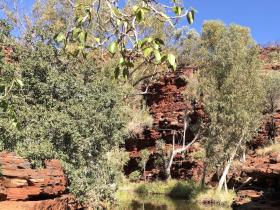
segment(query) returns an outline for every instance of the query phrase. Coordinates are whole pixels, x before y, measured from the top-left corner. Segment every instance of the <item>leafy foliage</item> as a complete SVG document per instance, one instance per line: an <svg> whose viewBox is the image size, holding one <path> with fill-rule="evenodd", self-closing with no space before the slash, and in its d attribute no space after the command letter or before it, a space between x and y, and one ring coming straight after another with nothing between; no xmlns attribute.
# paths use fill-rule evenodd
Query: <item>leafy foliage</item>
<svg viewBox="0 0 280 210"><path fill-rule="evenodd" d="M140 156L141 160L140 161L140 165L143 169L143 171L145 179L146 181L146 177L145 174L147 161L149 160L150 154L149 150L147 149L142 150L140 152Z"/></svg>
<svg viewBox="0 0 280 210"><path fill-rule="evenodd" d="M180 1L173 1L172 6L168 6L156 1L129 1L122 7L117 6L117 2L106 1L94 1L92 4L88 3L82 3L72 4L75 11L80 11L75 13L74 27L66 33L60 32L54 37L57 42L63 49L67 53L67 45L76 45L75 56L80 54L84 56L89 49L97 49L103 46L108 46L108 50L111 55L119 54L120 58L120 62L116 68L125 72L133 71L133 63L141 57L148 63L161 64L167 61L170 66L175 70L176 68L175 57L172 53L166 54L164 50L164 41L159 36L143 36L142 31L150 27L149 16L164 26L169 25L174 28L179 18L186 17L190 25L193 23L195 10L191 9L186 10L183 6ZM170 9L176 16L167 15ZM124 73L126 77L130 73ZM92 26L97 23L97 27ZM91 37L88 40L88 35ZM98 30L92 30L93 28Z"/></svg>
<svg viewBox="0 0 280 210"><path fill-rule="evenodd" d="M108 200L112 201L113 192L117 189L117 183L122 171L122 164L128 159L123 156L121 151L117 153L119 145L123 143L123 138L126 133L126 123L129 118L129 113L123 113L125 90L119 87L114 81L100 74L93 68L94 64L90 62L79 64L74 60L64 64L56 55L56 49L39 42L30 47L17 47L19 61L16 65L21 71L21 75L24 86L18 86L12 90L11 97L7 98L9 106L13 107L15 118L15 123L5 117L1 117L0 138L2 149L15 150L21 155L30 159L35 166L40 166L43 159L56 158L61 160L70 180L70 190L84 200L89 200L94 198L95 202ZM9 66L9 62L3 66Z"/></svg>
<svg viewBox="0 0 280 210"><path fill-rule="evenodd" d="M141 175L140 171L137 170L132 172L129 174L129 180L133 182L139 181L141 176Z"/></svg>
<svg viewBox="0 0 280 210"><path fill-rule="evenodd" d="M264 93L260 75L260 65L258 48L250 36L249 29L236 25L225 26L222 22L210 21L204 24L201 39L201 48L208 53L204 54L207 65L199 71L199 75L198 80L200 85L198 95L204 105L209 118L205 133L205 149L208 162L217 167L223 167L225 162L233 155L235 149L240 149L245 143L251 139L252 135L256 130L263 110L264 98Z"/></svg>
<svg viewBox="0 0 280 210"><path fill-rule="evenodd" d="M277 73L279 72L272 72L263 76L264 78L264 85L266 92L266 106L267 112L272 113L276 111L279 107L280 93L280 88L279 90L280 84L280 75Z"/></svg>

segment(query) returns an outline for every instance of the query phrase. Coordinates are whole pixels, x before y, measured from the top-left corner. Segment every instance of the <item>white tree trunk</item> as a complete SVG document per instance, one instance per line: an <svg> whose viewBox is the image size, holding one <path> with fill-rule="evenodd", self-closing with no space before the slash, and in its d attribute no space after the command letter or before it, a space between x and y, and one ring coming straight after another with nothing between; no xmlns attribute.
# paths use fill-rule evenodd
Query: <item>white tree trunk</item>
<svg viewBox="0 0 280 210"><path fill-rule="evenodd" d="M228 193L227 183L227 179L225 178L224 184L225 192Z"/></svg>
<svg viewBox="0 0 280 210"><path fill-rule="evenodd" d="M244 147L243 152L243 163L247 162L246 161L246 149Z"/></svg>
<svg viewBox="0 0 280 210"><path fill-rule="evenodd" d="M185 147L186 137L187 124L186 115L184 118L184 125L183 138L183 147Z"/></svg>
<svg viewBox="0 0 280 210"><path fill-rule="evenodd" d="M221 191L222 188L225 181L226 181L226 177L228 173L232 163L241 144L243 140L244 134L243 132L242 136L239 141L235 149L232 153L228 162L227 163L226 167L225 167L222 175L219 181L218 187L218 191Z"/></svg>
<svg viewBox="0 0 280 210"><path fill-rule="evenodd" d="M188 149L192 144L196 142L200 134L200 131L199 131L194 138L189 144L184 147L178 149L174 149L172 152L169 162L168 167L166 169L166 174L168 180L170 177L171 167L173 163L173 160L176 155L177 154L182 152Z"/></svg>
<svg viewBox="0 0 280 210"><path fill-rule="evenodd" d="M232 162L230 161L228 161L228 162L219 181L218 188L219 192L221 190L226 180L226 177L227 175Z"/></svg>

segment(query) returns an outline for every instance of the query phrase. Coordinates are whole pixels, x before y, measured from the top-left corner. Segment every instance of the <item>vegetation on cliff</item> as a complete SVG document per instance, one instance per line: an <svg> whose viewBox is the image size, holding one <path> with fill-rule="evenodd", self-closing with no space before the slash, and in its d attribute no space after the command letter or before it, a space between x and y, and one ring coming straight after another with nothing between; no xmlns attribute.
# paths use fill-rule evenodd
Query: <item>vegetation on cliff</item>
<svg viewBox="0 0 280 210"><path fill-rule="evenodd" d="M153 135L145 131L154 125L144 100L155 95L149 89L151 83L157 80L159 75L166 70L174 71L179 67L193 66L195 70L191 76L176 79L177 85L187 85L184 110L179 110L178 123L171 122L169 139L156 139L152 148L136 151L139 171L132 172L129 176L138 193L161 194L188 199L196 197L199 202L212 202L230 206L234 192L223 195L222 188L227 192L227 176L234 160L241 156L245 157L247 143L251 140L259 127L262 114L275 112L278 108L280 94L279 90L280 80L278 76L271 74L261 74L261 65L258 47L252 38L248 28L233 24L228 26L218 21L205 21L201 34L177 26L180 18L186 18L190 25L194 22L195 9L185 9L179 0L165 6L157 1L127 1L124 6L118 7L115 1L80 1L46 0L37 0L34 5L33 14L29 17L23 15L13 16L13 10L6 4L1 4L8 19L0 21L0 150L16 151L20 155L29 159L34 167L41 167L45 159L59 158L70 181L69 190L87 205L95 207L115 202L115 193L123 179L123 167L129 159L129 154L124 151L125 140L129 138L136 139L142 135ZM202 186L190 182L170 180L166 182L146 182L147 167L150 159L154 158L166 179L171 178L171 172L174 161L179 155L182 160L193 158L201 160L204 170L201 178ZM215 173L219 180L218 191L204 189L204 177L208 171ZM198 141L203 148L188 156L187 151ZM279 145L275 144L265 150L258 150L262 155L279 149ZM269 58L275 63L279 57L279 52L275 51ZM202 113L194 120L194 111L198 105ZM166 123L163 115L160 123ZM142 178L146 183L137 183ZM174 100L181 100L177 94Z"/></svg>
<svg viewBox="0 0 280 210"><path fill-rule="evenodd" d="M117 8L115 4L110 1L98 2L92 6L90 1L75 4L70 1L36 1L32 15L28 16L20 13L2 0L1 6L8 19L1 21L1 102L0 149L14 151L30 160L34 167L40 167L45 159L57 158L61 160L70 182L69 189L80 199L92 207L114 202L114 193L122 176L122 167L128 159L128 154L121 148L124 143L124 137L142 131L143 126L151 125L151 120L148 116L139 89L133 88L142 81L153 77L162 71L167 64L176 69L176 60L173 54L167 52L164 46L164 42L173 39L163 34L166 23L173 27L179 17L187 17L189 23L193 23L194 9L184 10L180 2L175 2L167 9L162 5L158 7L154 2L129 2L121 9ZM167 15L167 10L173 11L172 18ZM12 29L11 24L15 27L15 31L11 34ZM152 18L153 14L157 16L160 20ZM159 26L151 31L153 25ZM14 38L14 33L18 35L18 39Z"/></svg>

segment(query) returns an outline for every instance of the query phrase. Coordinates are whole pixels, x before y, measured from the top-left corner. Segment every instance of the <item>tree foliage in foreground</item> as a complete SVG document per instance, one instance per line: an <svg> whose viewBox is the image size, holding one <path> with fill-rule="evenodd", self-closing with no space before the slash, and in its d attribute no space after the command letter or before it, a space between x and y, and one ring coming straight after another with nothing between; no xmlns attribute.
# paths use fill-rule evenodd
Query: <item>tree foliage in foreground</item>
<svg viewBox="0 0 280 210"><path fill-rule="evenodd" d="M90 61L80 64L74 60L66 64L60 61L56 55L56 49L41 42L37 42L27 47L21 46L14 46L18 61L11 63L3 62L1 74L7 68L11 69L15 68L20 69L20 75L24 86L15 86L7 100L7 106L12 110L15 117L11 121L10 114L1 107L0 130L0 137L1 149L13 151L31 160L34 166L39 167L45 159L57 158L61 160L70 180L70 190L81 199L94 205L98 202L112 202L122 171L122 166L127 158L119 148L123 141L126 130L126 126L130 113L125 113L126 104L123 99L127 91L109 78L95 71L94 64Z"/></svg>
<svg viewBox="0 0 280 210"><path fill-rule="evenodd" d="M185 17L188 20L189 24L193 24L195 11L191 8L186 10L181 1L174 1L167 5L159 1L129 1L125 2L124 6L120 6L121 1L115 1L103 0L103 1L77 2L72 2L71 5L75 10L74 14L75 18L74 25L67 33L63 32L58 33L55 38L57 42L61 43L66 50L67 44L77 44L75 54L81 54L85 57L86 49L96 49L102 46L107 46L109 53L113 55L119 52L120 58L118 68L123 70L125 76L129 76L129 70L134 67L135 58L144 57L147 62L151 62L158 64L167 61L171 65L173 69L176 69L176 60L174 55L170 53L166 54L163 50L165 43L159 36L150 36L142 32L144 28L153 27L147 20L151 17L159 22L159 24L163 23L164 26L169 25L174 28L179 18ZM92 30L92 24L96 25L95 30ZM87 39L90 34L90 40Z"/></svg>

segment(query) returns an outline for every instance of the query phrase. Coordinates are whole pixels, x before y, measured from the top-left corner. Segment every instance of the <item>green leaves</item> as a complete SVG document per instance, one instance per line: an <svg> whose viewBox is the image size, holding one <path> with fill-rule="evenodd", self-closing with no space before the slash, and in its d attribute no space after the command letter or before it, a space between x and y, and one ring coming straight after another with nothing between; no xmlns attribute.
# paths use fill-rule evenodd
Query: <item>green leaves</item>
<svg viewBox="0 0 280 210"><path fill-rule="evenodd" d="M178 6L174 6L172 9L175 14L177 15L181 15L182 11L182 8Z"/></svg>
<svg viewBox="0 0 280 210"><path fill-rule="evenodd" d="M54 38L56 42L61 43L59 42L63 42L67 39L66 38L63 32L58 33L57 36L56 34Z"/></svg>
<svg viewBox="0 0 280 210"><path fill-rule="evenodd" d="M173 70L176 70L176 65L177 67L176 63L176 59L174 55L172 54L168 54L167 57L167 59L170 65L172 66Z"/></svg>
<svg viewBox="0 0 280 210"><path fill-rule="evenodd" d="M161 61L161 55L159 51L158 50L154 50L154 53L156 61L159 62Z"/></svg>
<svg viewBox="0 0 280 210"><path fill-rule="evenodd" d="M133 6L133 10L135 17L136 15L136 19L139 23L140 22L144 21L145 17L144 17L146 12L150 11L149 9L145 7Z"/></svg>
<svg viewBox="0 0 280 210"><path fill-rule="evenodd" d="M21 87L25 86L23 85L25 84L21 81L23 80L17 79L16 80L17 84Z"/></svg>
<svg viewBox="0 0 280 210"><path fill-rule="evenodd" d="M159 38L155 38L155 43L159 44L160 45L164 45L164 41L163 40Z"/></svg>
<svg viewBox="0 0 280 210"><path fill-rule="evenodd" d="M194 20L195 11L196 10L192 9L187 13L187 19L189 24L193 24Z"/></svg>
<svg viewBox="0 0 280 210"><path fill-rule="evenodd" d="M88 14L89 20L90 22L92 19L92 8L89 6L85 6L84 9L87 14Z"/></svg>
<svg viewBox="0 0 280 210"><path fill-rule="evenodd" d="M144 19L144 10L143 9L139 9L137 13L136 14L136 19L138 22L142 22Z"/></svg>
<svg viewBox="0 0 280 210"><path fill-rule="evenodd" d="M113 42L109 45L108 49L111 54L115 54L116 53L118 49L118 45L117 42Z"/></svg>
<svg viewBox="0 0 280 210"><path fill-rule="evenodd" d="M87 33L85 31L81 31L78 36L78 37L80 44L82 44L84 47L87 37Z"/></svg>
<svg viewBox="0 0 280 210"><path fill-rule="evenodd" d="M77 39L79 35L80 31L81 33L81 28L75 27L72 32L73 38L73 39Z"/></svg>
<svg viewBox="0 0 280 210"><path fill-rule="evenodd" d="M144 56L147 57L150 55L153 50L153 48L149 47L148 47L144 49L143 52Z"/></svg>
<svg viewBox="0 0 280 210"><path fill-rule="evenodd" d="M168 53L168 52L164 47L165 43L160 37L156 37L156 33L152 32L150 35L140 34L140 33L153 27L157 27L158 21L163 22L164 24L168 23L175 28L174 14L170 16L170 9L176 14L175 19L183 17L186 15L189 23L193 24L195 9L186 10L183 6L181 1L174 0L172 4L161 8L153 7L151 4L134 1L128 8L118 7L112 2L110 2L104 7L104 11L96 10L100 3L96 2L96 7L85 3L81 3L75 6L75 25L67 34L59 33L55 38L58 43L64 42L63 51L69 55L78 56L82 55L85 57L86 53L90 50L101 48L105 46L112 57L116 54L123 56L123 61L118 65L122 71L125 67L130 70L134 65L136 63L145 61L151 64L170 64L175 71L176 67L176 60L174 55ZM104 21L104 15L106 13L106 19L110 16L110 21L103 25L97 25L103 23L102 21L97 21L96 17ZM87 33L87 32L96 30L96 33ZM150 21L150 18L154 18L156 21ZM102 36L96 35L98 34L102 34ZM88 43L91 39L92 43ZM160 25L159 27L164 27Z"/></svg>

